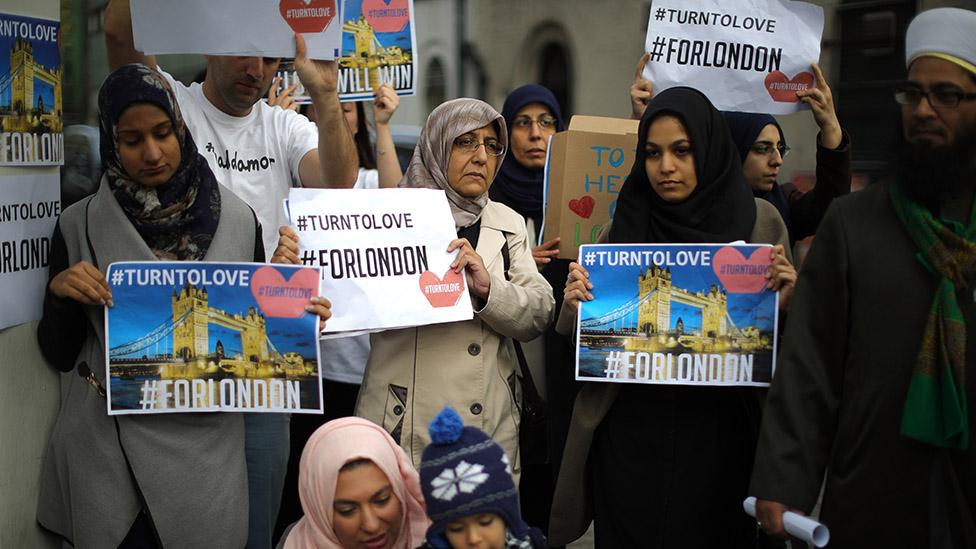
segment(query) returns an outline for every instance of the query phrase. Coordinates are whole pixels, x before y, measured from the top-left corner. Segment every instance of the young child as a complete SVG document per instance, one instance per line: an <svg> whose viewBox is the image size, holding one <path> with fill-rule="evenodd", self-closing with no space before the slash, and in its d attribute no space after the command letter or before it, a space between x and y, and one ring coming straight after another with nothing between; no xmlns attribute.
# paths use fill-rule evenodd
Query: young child
<svg viewBox="0 0 976 549"><path fill-rule="evenodd" d="M427 532L427 545L437 549L540 549L546 547L545 538L538 529L529 527L521 518L518 507L518 495L512 476L508 458L500 446L479 429L464 425L456 411L448 406L430 423L429 432L432 442L424 451L420 468L421 485L428 515L432 522Z"/></svg>

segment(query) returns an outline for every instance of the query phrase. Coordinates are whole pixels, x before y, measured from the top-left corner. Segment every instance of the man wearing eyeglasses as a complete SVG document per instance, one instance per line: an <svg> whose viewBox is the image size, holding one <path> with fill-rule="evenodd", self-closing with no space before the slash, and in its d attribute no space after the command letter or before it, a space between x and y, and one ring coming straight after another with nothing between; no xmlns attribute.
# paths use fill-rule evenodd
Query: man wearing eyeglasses
<svg viewBox="0 0 976 549"><path fill-rule="evenodd" d="M784 538L783 512L810 513L824 487L820 518L830 529L831 547L889 547L976 548L976 205L976 12L945 7L921 13L908 27L906 45L907 80L894 95L901 106L903 137L891 179L834 201L822 222L798 282L775 376L766 402L750 492L757 497L757 527Z"/></svg>

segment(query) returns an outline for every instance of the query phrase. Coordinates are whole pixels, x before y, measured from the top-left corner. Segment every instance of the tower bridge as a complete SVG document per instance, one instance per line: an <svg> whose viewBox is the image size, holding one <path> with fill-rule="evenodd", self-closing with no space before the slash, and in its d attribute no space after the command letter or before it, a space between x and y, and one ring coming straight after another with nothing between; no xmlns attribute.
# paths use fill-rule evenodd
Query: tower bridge
<svg viewBox="0 0 976 549"><path fill-rule="evenodd" d="M39 123L51 132L61 132L63 128L62 114L62 71L57 67L48 68L36 61L33 52L33 47L29 40L17 38L10 49L10 72L0 78L0 111L2 122L2 132L27 132ZM35 103L34 86L35 78L53 87L54 91L54 105L49 105L46 109L40 98Z"/></svg>

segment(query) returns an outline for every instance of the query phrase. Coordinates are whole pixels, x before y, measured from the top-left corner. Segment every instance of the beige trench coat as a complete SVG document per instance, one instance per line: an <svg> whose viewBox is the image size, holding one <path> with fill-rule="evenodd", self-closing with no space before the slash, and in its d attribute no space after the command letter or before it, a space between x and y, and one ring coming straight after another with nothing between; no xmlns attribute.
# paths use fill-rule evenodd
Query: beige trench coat
<svg viewBox="0 0 976 549"><path fill-rule="evenodd" d="M511 340L528 341L540 335L551 321L554 307L551 287L538 271L533 260L523 218L505 205L489 201L482 213L477 250L492 277L488 301L473 300L475 314L473 320L381 332L372 335L370 355L355 414L383 426L410 455L414 465L419 467L423 450L429 443L428 424L447 405L453 406L468 425L480 428L505 450L513 466L513 473L518 476L518 439L520 387L516 372L518 368ZM509 281L505 276L501 250L507 238L510 258Z"/></svg>
<svg viewBox="0 0 976 549"><path fill-rule="evenodd" d="M556 485L550 517L549 542L551 546L567 545L583 535L592 521L591 488L588 481L587 462L594 434L613 404L621 386L613 383L585 383L576 398L570 428ZM787 228L777 210L768 202L756 197L757 217L749 242L760 244L783 244L788 260L793 261L789 244ZM568 307L562 307L556 327L558 333L572 337L575 342L576 312ZM604 227L598 239L599 243L605 243L609 234L610 223Z"/></svg>

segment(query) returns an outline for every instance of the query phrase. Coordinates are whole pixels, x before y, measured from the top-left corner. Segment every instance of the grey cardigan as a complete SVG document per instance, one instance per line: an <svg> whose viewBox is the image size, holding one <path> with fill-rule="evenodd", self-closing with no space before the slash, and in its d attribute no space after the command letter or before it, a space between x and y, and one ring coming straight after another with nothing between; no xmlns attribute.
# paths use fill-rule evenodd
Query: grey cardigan
<svg viewBox="0 0 976 549"><path fill-rule="evenodd" d="M164 547L241 548L247 540L248 504L242 416L232 413L204 413L127 416L107 416L105 397L72 370L61 375L61 404L42 466L37 521L78 547L117 547L144 505ZM68 254L68 266L84 260L95 265L104 273L110 263L121 261L154 261L155 256L132 226L103 180L97 193L67 208L58 222ZM231 192L221 186L221 216L205 261L253 261L259 229L252 210ZM106 387L103 308L83 306L85 336L71 370L84 363L102 386Z"/></svg>
<svg viewBox="0 0 976 549"><path fill-rule="evenodd" d="M594 433L612 406L621 386L613 383L585 383L579 392L575 401L570 428L555 490L550 520L549 542L551 546L567 545L585 533L592 519L591 494L586 466ZM757 207L756 221L749 241L753 243L784 244L788 258L792 261L787 228L775 207L765 200L755 199ZM563 306L556 327L556 332L569 336L575 332L576 312ZM605 243L611 226L607 224L602 231L598 241Z"/></svg>

